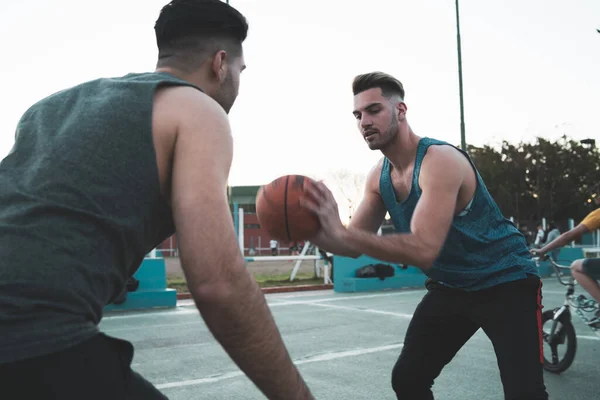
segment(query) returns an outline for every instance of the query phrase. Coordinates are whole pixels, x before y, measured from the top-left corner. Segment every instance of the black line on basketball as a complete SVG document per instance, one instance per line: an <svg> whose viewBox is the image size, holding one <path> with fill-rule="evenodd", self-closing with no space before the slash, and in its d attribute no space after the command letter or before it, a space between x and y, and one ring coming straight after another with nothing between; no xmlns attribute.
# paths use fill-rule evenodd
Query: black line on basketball
<svg viewBox="0 0 600 400"><path fill-rule="evenodd" d="M304 184L305 177L301 175L296 175L293 183L293 187L297 189L302 189Z"/></svg>
<svg viewBox="0 0 600 400"><path fill-rule="evenodd" d="M275 203L269 196L267 189L268 186L265 186L261 188L262 196L268 204L275 208Z"/></svg>
<svg viewBox="0 0 600 400"><path fill-rule="evenodd" d="M291 240L291 237L289 229L288 218L287 202L288 188L289 174L287 177L286 175L286 180L284 194L284 208L285 224L288 240Z"/></svg>

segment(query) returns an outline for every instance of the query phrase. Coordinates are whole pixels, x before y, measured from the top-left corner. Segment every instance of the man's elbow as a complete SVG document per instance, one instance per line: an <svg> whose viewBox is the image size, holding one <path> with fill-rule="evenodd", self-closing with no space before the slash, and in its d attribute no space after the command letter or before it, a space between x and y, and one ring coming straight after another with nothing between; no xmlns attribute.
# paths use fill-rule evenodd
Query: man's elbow
<svg viewBox="0 0 600 400"><path fill-rule="evenodd" d="M246 267L239 266L239 267L230 269L228 273L215 273L206 279L192 279L188 282L188 286L193 299L198 307L213 304L225 304L236 300L239 296L241 291L245 291L253 282L249 278L247 272L242 269Z"/></svg>
<svg viewBox="0 0 600 400"><path fill-rule="evenodd" d="M198 309L212 305L227 303L234 295L235 291L232 284L223 280L215 282L191 286L189 287L190 293Z"/></svg>
<svg viewBox="0 0 600 400"><path fill-rule="evenodd" d="M424 259L420 261L420 269L426 272L430 271L433 267L433 260L428 259Z"/></svg>
<svg viewBox="0 0 600 400"><path fill-rule="evenodd" d="M419 257L419 264L420 268L424 271L428 271L432 269L434 264L438 257L441 249L430 247L420 252Z"/></svg>

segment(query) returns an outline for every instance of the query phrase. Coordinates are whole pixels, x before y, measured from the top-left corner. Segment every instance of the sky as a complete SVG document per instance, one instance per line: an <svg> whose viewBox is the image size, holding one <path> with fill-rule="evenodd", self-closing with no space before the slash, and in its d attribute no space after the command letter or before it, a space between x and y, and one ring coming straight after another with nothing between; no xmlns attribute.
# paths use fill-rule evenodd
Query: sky
<svg viewBox="0 0 600 400"><path fill-rule="evenodd" d="M260 185L285 174L302 174L321 179L340 169L364 175L380 157L379 152L368 150L353 119L351 83L354 75L374 71L388 72L402 81L406 90L407 118L416 134L460 144L460 119L455 2L451 0L285 0L233 0L229 2L247 17L250 27L244 49L247 68L242 75L240 94L230 114L235 146L229 185ZM575 139L600 138L600 33L600 0L559 0L460 0L460 10L466 143L477 145L534 140L537 135L551 140L565 134ZM23 112L36 101L56 91L92 79L154 70L157 53L153 25L166 0L105 0L101 2L66 0L3 0L0 4L0 36L3 45L0 66L4 92L0 99L0 159L7 155L13 145L15 127Z"/></svg>

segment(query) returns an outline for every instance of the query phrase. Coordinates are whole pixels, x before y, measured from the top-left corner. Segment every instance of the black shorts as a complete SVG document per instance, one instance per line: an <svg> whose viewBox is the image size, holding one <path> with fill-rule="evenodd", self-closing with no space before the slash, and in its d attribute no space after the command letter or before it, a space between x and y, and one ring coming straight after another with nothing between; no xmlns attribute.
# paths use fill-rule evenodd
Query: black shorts
<svg viewBox="0 0 600 400"><path fill-rule="evenodd" d="M6 364L0 364L0 390L10 398L13 394L23 399L48 400L60 399L65 400L164 400L168 398L162 394L150 383L130 368L133 355L133 347L129 342L99 334L93 338L71 348L52 354Z"/></svg>
<svg viewBox="0 0 600 400"><path fill-rule="evenodd" d="M585 258L582 262L582 269L585 274L596 280L600 280L600 258Z"/></svg>

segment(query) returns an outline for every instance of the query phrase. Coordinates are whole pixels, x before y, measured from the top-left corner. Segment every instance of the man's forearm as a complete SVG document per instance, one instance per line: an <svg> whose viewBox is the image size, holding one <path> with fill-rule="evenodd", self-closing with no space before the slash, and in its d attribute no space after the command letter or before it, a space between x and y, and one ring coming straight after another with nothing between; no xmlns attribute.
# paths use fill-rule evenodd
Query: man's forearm
<svg viewBox="0 0 600 400"><path fill-rule="evenodd" d="M210 330L229 355L239 367L269 399L294 400L313 399L307 386L293 364L261 291L255 281L249 276L234 278L235 283L223 291L224 295L216 297L211 301L197 301L197 306Z"/></svg>
<svg viewBox="0 0 600 400"><path fill-rule="evenodd" d="M549 252L557 248L565 246L573 240L567 231L565 234L560 235L560 236L544 246L540 249L544 254Z"/></svg>
<svg viewBox="0 0 600 400"><path fill-rule="evenodd" d="M398 233L380 236L366 231L347 229L343 235L342 242L355 251L372 257L380 260L395 263L412 265L420 268L426 270L430 269L434 259L437 255L413 234Z"/></svg>
<svg viewBox="0 0 600 400"><path fill-rule="evenodd" d="M348 245L348 243L345 243L339 240L324 240L312 243L321 249L330 253L340 256L355 258L359 257L362 254Z"/></svg>

